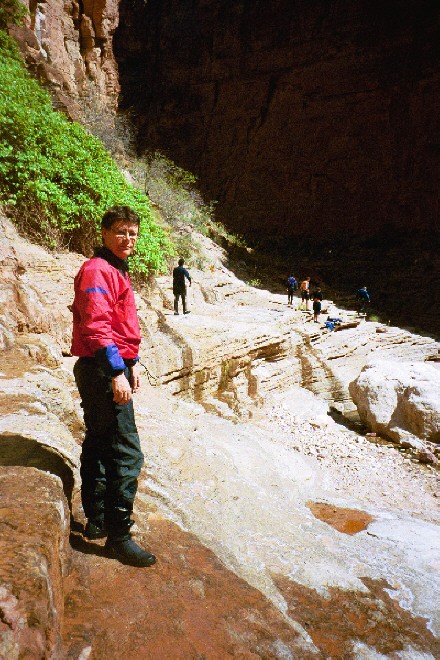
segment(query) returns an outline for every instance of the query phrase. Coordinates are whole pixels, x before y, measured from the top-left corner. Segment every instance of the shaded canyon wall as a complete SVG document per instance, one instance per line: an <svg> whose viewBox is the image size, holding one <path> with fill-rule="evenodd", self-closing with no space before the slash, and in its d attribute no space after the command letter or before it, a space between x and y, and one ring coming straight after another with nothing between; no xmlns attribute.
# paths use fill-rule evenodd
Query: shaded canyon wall
<svg viewBox="0 0 440 660"><path fill-rule="evenodd" d="M119 66L123 105L134 107L139 118L141 148L165 150L178 163L198 173L204 190L219 201L219 211L230 227L251 237L267 238L311 235L317 239L336 235L373 235L384 231L432 231L438 225L440 137L440 12L438 4L424 0L380 3L365 0L299 1L196 0L183 5L175 0L121 0L120 23L113 42Z"/></svg>
<svg viewBox="0 0 440 660"><path fill-rule="evenodd" d="M198 174L201 187L208 196L218 200L218 216L234 231L245 234L248 242L283 255L278 272L272 255L270 271L284 284L287 268L300 277L308 275L332 288L331 297L351 295L359 287L367 283L383 319L438 333L439 311L431 302L432 292L438 290L440 266L438 231L440 162L440 6L429 0L392 0L386 4L364 0L303 1L195 0L191 3L178 3L173 0L23 0L31 12L23 27L12 29L29 67L51 91L55 106L97 128L112 132L112 110L132 108L139 127L139 150L163 150L178 164ZM258 263L251 265L265 286L273 287ZM414 294L409 302L403 303L402 292Z"/></svg>

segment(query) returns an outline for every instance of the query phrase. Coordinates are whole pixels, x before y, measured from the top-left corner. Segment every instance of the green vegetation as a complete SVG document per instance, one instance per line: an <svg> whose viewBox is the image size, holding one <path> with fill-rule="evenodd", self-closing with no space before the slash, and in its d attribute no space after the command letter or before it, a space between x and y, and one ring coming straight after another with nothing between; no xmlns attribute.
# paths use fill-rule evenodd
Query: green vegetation
<svg viewBox="0 0 440 660"><path fill-rule="evenodd" d="M15 44L5 30L7 24L19 23L27 10L18 0L2 0L0 10L0 203L23 233L53 249L68 246L87 255L99 240L99 228L101 217L108 207L115 205L129 205L141 216L141 229L135 255L131 256L133 271L141 274L166 272L176 255L183 257L189 266L204 269L213 263L202 244L200 233L225 246L246 247L242 239L226 231L222 224L214 220L214 204L206 204L196 188L196 178L159 153L148 154L141 159L134 156L135 134L128 117L121 115L116 116L93 95L83 110L84 127L53 110L50 96L27 71Z"/></svg>
<svg viewBox="0 0 440 660"><path fill-rule="evenodd" d="M96 239L100 220L106 209L116 204L131 206L141 216L141 234L133 260L138 273L160 272L165 270L167 256L173 253L172 245L164 229L154 220L147 197L139 189L129 184L102 143L78 124L70 121L62 114L53 110L50 97L27 72L14 43L4 31L0 29L0 203L6 206L9 214L27 233L53 247L77 241L82 236Z"/></svg>
<svg viewBox="0 0 440 660"><path fill-rule="evenodd" d="M19 24L24 16L26 15L27 11L26 7L17 0L2 0L0 7L0 29L2 30L6 28L8 24Z"/></svg>
<svg viewBox="0 0 440 660"><path fill-rule="evenodd" d="M206 204L196 187L197 179L193 174L179 167L174 162L158 152L148 154L141 159L132 160L130 167L130 174L136 186L147 194L153 206L163 220L170 228L174 237L173 241L178 255L183 257L188 265L204 270L209 264L209 258L203 251L203 247L197 237L197 233L208 237L216 242L227 246L246 247L244 239L227 231L222 223L214 219L215 203Z"/></svg>
<svg viewBox="0 0 440 660"><path fill-rule="evenodd" d="M253 287L256 288L263 288L263 284L260 278L253 278L247 282L248 285Z"/></svg>

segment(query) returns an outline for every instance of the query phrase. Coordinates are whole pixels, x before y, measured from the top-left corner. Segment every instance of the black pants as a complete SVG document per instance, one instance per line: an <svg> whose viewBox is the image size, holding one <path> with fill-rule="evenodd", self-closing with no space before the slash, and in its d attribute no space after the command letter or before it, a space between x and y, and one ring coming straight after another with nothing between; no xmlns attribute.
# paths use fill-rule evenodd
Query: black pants
<svg viewBox="0 0 440 660"><path fill-rule="evenodd" d="M136 427L132 399L125 405L114 404L111 377L106 375L93 358L80 358L75 364L74 375L81 398L86 432L82 448L80 473L82 482L81 493L84 512L87 518L99 521L104 520L110 536L121 537L128 534L131 524L130 516L137 489L138 478L143 462L143 456ZM128 367L124 373L128 379L130 374Z"/></svg>
<svg viewBox="0 0 440 660"><path fill-rule="evenodd" d="M179 298L180 296L182 301L183 313L187 312L186 311L186 289L182 289L184 290L175 290L173 291L174 295L174 310L177 314L178 312L178 304Z"/></svg>
<svg viewBox="0 0 440 660"><path fill-rule="evenodd" d="M288 304L292 304L293 302L293 298L295 289L291 288L288 288Z"/></svg>

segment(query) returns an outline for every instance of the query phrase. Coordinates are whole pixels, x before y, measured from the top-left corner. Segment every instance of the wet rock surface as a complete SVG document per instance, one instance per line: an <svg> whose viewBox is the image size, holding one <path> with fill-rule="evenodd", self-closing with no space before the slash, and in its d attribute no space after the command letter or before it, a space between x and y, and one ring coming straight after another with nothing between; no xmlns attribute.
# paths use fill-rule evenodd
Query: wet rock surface
<svg viewBox="0 0 440 660"><path fill-rule="evenodd" d="M278 578L277 583L289 604L289 614L303 625L325 658L371 658L380 657L403 658L434 658L440 650L439 641L426 628L426 620L420 617L414 617L404 608L400 607L388 594L394 588L385 581L366 579L362 580L366 588L365 592L357 592L343 591L330 587L325 595L311 592L302 586L283 578Z"/></svg>
<svg viewBox="0 0 440 660"><path fill-rule="evenodd" d="M73 542L73 568L65 584L66 602L64 620L64 636L67 658L77 658L89 648L92 658L219 658L286 657L317 657L321 655L303 632L291 624L268 599L225 567L212 552L202 545L197 539L169 521L154 519L148 523L149 531L142 535L141 543L153 550L158 549L160 557L156 565L146 570L123 566L104 556L103 549L98 543L86 543L77 536Z"/></svg>

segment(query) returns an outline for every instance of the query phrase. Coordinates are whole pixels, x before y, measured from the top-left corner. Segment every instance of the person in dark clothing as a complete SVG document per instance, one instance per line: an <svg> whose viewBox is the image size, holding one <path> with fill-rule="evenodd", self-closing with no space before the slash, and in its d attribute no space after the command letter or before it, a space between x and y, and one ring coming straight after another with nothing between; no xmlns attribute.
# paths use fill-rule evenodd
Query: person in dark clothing
<svg viewBox="0 0 440 660"><path fill-rule="evenodd" d="M317 299L322 302L323 299L323 295L320 287L317 287L312 294L312 298L313 300Z"/></svg>
<svg viewBox="0 0 440 660"><path fill-rule="evenodd" d="M82 504L87 521L83 534L89 539L107 538L105 547L111 556L126 564L146 567L155 563L156 557L132 541L130 530L133 524L131 516L138 483L138 477L144 460L135 421L132 396L139 388L138 351L141 337L134 296L129 277L126 259L134 250L139 228L139 216L127 206L117 206L108 210L101 221L103 246L97 250L94 257L84 263L75 278L74 285L72 354L79 357L74 367L75 380L80 394L86 429L80 462Z"/></svg>
<svg viewBox="0 0 440 660"><path fill-rule="evenodd" d="M367 290L367 286L360 288L356 293L356 298L358 302L358 310L359 314L363 313L367 308L370 303L370 296Z"/></svg>
<svg viewBox="0 0 440 660"><path fill-rule="evenodd" d="M288 303L288 305L292 305L293 303L293 297L294 293L298 288L298 284L296 279L292 274L287 280Z"/></svg>
<svg viewBox="0 0 440 660"><path fill-rule="evenodd" d="M179 297L182 301L183 314L191 313L186 308L186 297L187 293L185 280L188 280L190 287L191 285L191 278L188 271L183 266L185 262L183 258L180 258L178 262L178 266L173 269L173 283L174 305L174 314L179 315L178 306Z"/></svg>
<svg viewBox="0 0 440 660"><path fill-rule="evenodd" d="M313 299L313 306L314 322L319 322L319 316L321 312L322 308L321 300L317 297L315 296Z"/></svg>

